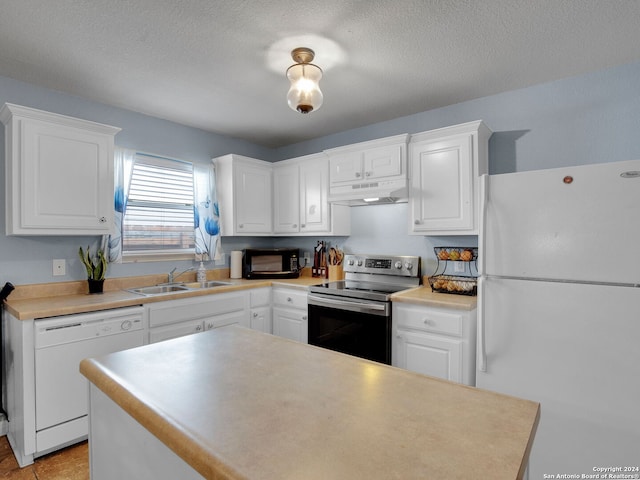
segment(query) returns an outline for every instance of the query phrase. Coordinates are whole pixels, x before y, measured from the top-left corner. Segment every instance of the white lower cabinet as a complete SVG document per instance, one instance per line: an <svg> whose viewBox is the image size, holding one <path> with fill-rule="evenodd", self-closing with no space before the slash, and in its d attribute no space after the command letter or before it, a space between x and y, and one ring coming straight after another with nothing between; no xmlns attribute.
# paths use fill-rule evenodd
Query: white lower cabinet
<svg viewBox="0 0 640 480"><path fill-rule="evenodd" d="M392 365L419 373L469 385L475 385L476 310L471 311L423 306L401 303L392 303Z"/></svg>
<svg viewBox="0 0 640 480"><path fill-rule="evenodd" d="M272 333L271 292L271 287L267 287L263 288L260 288L249 290L250 302L249 327L252 329L267 333Z"/></svg>
<svg viewBox="0 0 640 480"><path fill-rule="evenodd" d="M248 308L248 293L244 291L233 292L160 302L147 305L149 320L149 344L169 339L200 332L231 324L238 324L249 327Z"/></svg>
<svg viewBox="0 0 640 480"><path fill-rule="evenodd" d="M298 341L304 343L308 343L308 316L307 291L294 289L274 287L272 292L273 298L273 334L279 336Z"/></svg>

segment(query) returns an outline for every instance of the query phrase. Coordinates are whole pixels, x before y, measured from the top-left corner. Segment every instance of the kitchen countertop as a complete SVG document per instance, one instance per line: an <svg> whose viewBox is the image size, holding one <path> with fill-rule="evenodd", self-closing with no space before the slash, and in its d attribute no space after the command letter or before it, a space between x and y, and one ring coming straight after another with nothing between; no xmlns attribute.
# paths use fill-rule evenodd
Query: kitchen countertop
<svg viewBox="0 0 640 480"><path fill-rule="evenodd" d="M218 280L232 283L230 285L151 296L144 296L126 291L126 289L159 284L166 281L166 275L154 275L139 277L108 278L105 282L105 291L101 294L85 294L87 288L86 281L66 282L19 286L5 302L5 307L17 320L27 320L131 306L176 299L230 292L247 289L273 286L307 290L309 286L321 283L326 279L303 274L297 279L263 280L229 279L227 269L209 271L207 280ZM402 291L391 296L392 301L432 306L473 310L476 305L476 297L471 297L431 292L429 285ZM187 283L195 281L195 273L182 278Z"/></svg>
<svg viewBox="0 0 640 480"><path fill-rule="evenodd" d="M435 307L451 308L467 310L474 310L477 305L477 296L472 296L433 292L429 284L425 285L400 292L391 295L391 302L406 303Z"/></svg>
<svg viewBox="0 0 640 480"><path fill-rule="evenodd" d="M85 377L205 478L332 479L446 478L451 479L490 478L496 480L522 478L539 417L539 404L441 380L230 325L206 332L82 361L80 371Z"/></svg>
<svg viewBox="0 0 640 480"><path fill-rule="evenodd" d="M231 279L223 277L208 278L208 280L221 280L231 284L212 288L191 290L152 296L145 296L130 292L125 289L158 284L164 281L160 279L150 281L146 279L137 280L145 277L135 277L123 279L109 279L112 283L109 289L105 288L105 293L99 294L75 293L86 289L86 282L65 282L70 285L50 284L38 285L34 287L35 291L32 295L28 292L9 297L4 306L17 320L26 320L78 313L82 313L170 300L208 295L262 287L279 286L305 290L311 285L321 283L325 279L308 276L302 276L295 279L269 280L259 280ZM195 280L184 280L188 283ZM23 289L30 288L24 286L19 288ZM166 275L160 278L165 279Z"/></svg>

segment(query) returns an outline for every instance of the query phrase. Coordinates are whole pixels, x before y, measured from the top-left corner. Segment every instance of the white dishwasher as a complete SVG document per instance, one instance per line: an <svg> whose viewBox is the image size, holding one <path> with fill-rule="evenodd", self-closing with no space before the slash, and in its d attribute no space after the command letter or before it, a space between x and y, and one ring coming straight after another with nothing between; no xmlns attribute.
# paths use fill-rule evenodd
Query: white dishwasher
<svg viewBox="0 0 640 480"><path fill-rule="evenodd" d="M79 363L83 358L94 357L143 345L143 306L136 306L75 315L68 315L35 321L35 380L36 418L36 451L38 456L56 448L76 442L86 437L88 433L88 390L87 381L79 372Z"/></svg>

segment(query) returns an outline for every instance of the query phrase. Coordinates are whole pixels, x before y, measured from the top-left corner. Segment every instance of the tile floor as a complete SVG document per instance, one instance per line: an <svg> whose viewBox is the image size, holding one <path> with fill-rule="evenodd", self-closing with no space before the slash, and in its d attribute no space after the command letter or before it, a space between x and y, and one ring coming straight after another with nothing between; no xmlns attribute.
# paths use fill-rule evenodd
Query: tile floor
<svg viewBox="0 0 640 480"><path fill-rule="evenodd" d="M9 444L6 436L1 436L0 441L0 479L19 480L89 480L88 449L87 441L81 443L36 459L35 463L21 469L18 465Z"/></svg>

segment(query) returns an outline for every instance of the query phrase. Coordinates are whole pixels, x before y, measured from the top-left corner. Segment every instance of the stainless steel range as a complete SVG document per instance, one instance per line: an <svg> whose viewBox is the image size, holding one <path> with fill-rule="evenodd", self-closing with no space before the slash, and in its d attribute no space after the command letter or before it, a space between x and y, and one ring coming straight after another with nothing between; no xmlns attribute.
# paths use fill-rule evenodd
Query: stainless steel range
<svg viewBox="0 0 640 480"><path fill-rule="evenodd" d="M384 363L391 364L391 307L390 296L394 293L420 285L421 281L420 268L420 257L414 256L358 255L345 255L343 266L346 279L310 287L308 298L309 310L308 339L310 344Z"/></svg>

